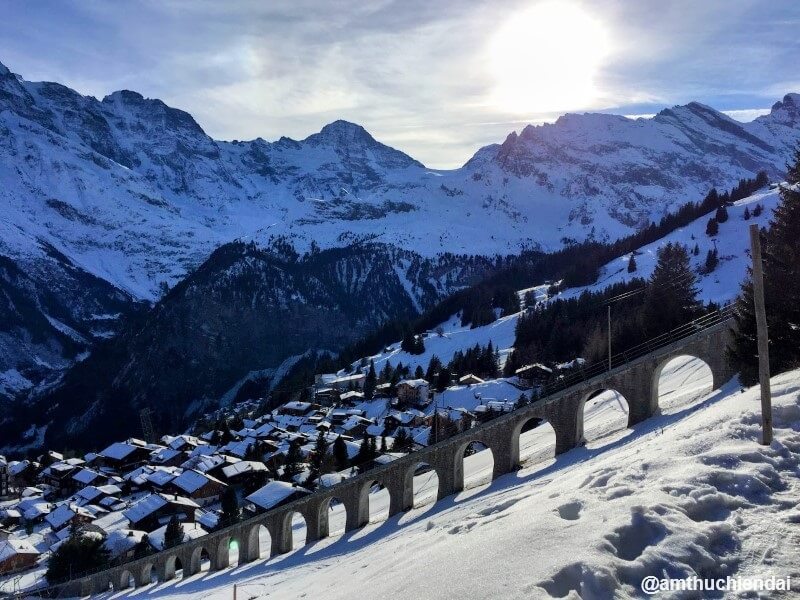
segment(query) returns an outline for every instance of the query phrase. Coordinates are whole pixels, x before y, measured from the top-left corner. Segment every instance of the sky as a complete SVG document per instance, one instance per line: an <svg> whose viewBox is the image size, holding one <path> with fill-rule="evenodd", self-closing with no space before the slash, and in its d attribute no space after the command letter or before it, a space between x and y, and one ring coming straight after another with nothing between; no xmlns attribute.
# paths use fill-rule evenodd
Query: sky
<svg viewBox="0 0 800 600"><path fill-rule="evenodd" d="M481 145L502 142L509 133L531 123L551 122L565 112L601 111L627 115L650 115L667 106L699 100L744 121L764 113L787 92L799 92L800 2L793 0L423 0L230 0L20 1L0 0L0 62L29 81L57 81L98 99L118 89L131 89L191 113L208 134L217 139L302 139L333 120L344 119L361 124L379 140L400 149L433 168L453 168L465 163Z"/></svg>

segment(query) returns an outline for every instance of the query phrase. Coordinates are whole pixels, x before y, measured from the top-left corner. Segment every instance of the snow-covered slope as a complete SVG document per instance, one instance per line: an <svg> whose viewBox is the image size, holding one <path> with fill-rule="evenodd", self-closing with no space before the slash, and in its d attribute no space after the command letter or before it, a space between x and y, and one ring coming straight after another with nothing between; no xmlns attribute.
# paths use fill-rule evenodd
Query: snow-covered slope
<svg viewBox="0 0 800 600"><path fill-rule="evenodd" d="M435 504L418 505L431 497L436 484L429 473L415 478L416 509L385 521L381 495L371 495L371 523L361 530L345 535L333 525L334 536L280 557L136 590L117 597L202 598L213 600L230 598L234 582L240 598L299 598L322 594L331 600L363 596L393 598L582 598L586 600L640 598L643 577L768 577L800 579L798 509L800 454L800 370L773 378L775 441L769 446L760 446L759 389L741 391L734 380L718 391L698 395L695 387L708 384L691 362L679 361L662 376L664 413L628 430L614 410L594 409L600 434L585 447L552 459L553 440L546 425L524 435L522 455L530 458L521 470L483 486L492 465L486 451L467 457L466 479L473 488ZM793 594L767 593L753 597L792 598ZM332 522L341 523L340 507L334 507ZM613 397L598 403L609 407ZM297 522L294 533L303 533Z"/></svg>

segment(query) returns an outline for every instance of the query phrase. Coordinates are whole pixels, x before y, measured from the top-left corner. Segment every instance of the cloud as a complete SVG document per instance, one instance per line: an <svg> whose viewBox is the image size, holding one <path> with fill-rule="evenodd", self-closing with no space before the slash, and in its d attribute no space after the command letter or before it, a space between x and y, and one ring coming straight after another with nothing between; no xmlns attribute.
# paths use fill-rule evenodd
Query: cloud
<svg viewBox="0 0 800 600"><path fill-rule="evenodd" d="M434 168L463 164L479 146L503 140L509 131L530 122L553 121L559 112L515 114L492 104L493 76L489 51L493 35L511 19L539 4L538 0L460 0L424 1L287 0L223 2L208 0L146 0L126 9L115 3L73 1L7 3L0 27L0 60L28 79L56 80L98 97L120 88L134 89L192 113L211 136L223 139L304 137L337 117L361 123L380 140L393 144ZM572 0L572 4L601 22L613 40L613 51L598 68L595 97L570 103L574 111L597 110L649 115L668 105L697 100L727 111L752 111L754 106L769 106L783 94L798 88L792 84L800 42L795 32L800 21L800 4L793 2L724 1ZM752 113L739 112L735 118L748 118ZM536 78L522 69L520 77Z"/></svg>

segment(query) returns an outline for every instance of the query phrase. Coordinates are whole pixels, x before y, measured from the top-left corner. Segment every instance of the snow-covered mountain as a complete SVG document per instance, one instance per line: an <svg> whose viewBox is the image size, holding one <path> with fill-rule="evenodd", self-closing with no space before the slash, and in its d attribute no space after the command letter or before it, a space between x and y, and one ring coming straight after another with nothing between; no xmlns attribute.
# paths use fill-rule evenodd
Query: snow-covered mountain
<svg viewBox="0 0 800 600"><path fill-rule="evenodd" d="M81 267L139 298L156 299L162 282L173 284L218 246L233 239L289 235L302 249L314 241L322 247L338 246L358 236L381 236L381 240L428 255L449 251L482 254L506 253L532 243L556 248L564 237L619 237L685 201L700 199L712 185L725 188L763 168L773 175L781 172L791 147L800 139L800 95L789 94L768 115L743 125L710 108L695 103L662 111L654 119L633 119L607 114L566 115L552 125L528 126L518 135L512 132L503 144L484 147L460 170L432 171L403 153L383 145L358 125L337 120L304 140L224 142L211 139L189 114L131 91L116 92L99 101L55 83L30 83L0 66L0 192L5 226L19 229L52 245ZM4 235L3 252L13 256L29 248L17 246Z"/></svg>
<svg viewBox="0 0 800 600"><path fill-rule="evenodd" d="M255 241L263 248L288 242L300 252L353 246L376 239L398 261L392 265L403 288L386 314L397 314L407 303L416 311L464 283L487 265L486 256L514 254L524 247L559 248L565 240L612 239L627 234L684 202L699 199L713 186L727 188L762 169L777 176L800 136L800 95L788 94L769 114L744 125L710 108L695 103L662 111L652 119L633 119L607 114L566 115L551 125L528 127L499 144L480 149L462 168L446 171L430 169L403 153L378 142L360 126L338 120L303 140L216 141L187 113L131 91L117 91L99 101L56 83L26 81L0 64L0 255L3 259L3 325L0 329L0 397L25 388L69 364L121 327L114 317L136 312L137 301L154 302L202 264L218 247L237 241ZM357 299L360 288L344 286L336 301L346 304ZM287 287L279 293L299 305L304 301L299 289ZM361 324L374 323L376 314L363 316ZM449 252L460 255L462 272ZM470 256L483 257L474 269Z"/></svg>

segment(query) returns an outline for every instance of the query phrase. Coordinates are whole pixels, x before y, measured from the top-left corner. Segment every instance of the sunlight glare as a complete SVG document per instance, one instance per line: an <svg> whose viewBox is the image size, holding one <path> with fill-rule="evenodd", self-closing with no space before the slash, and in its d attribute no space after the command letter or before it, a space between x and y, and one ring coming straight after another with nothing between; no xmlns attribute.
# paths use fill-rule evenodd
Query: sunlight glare
<svg viewBox="0 0 800 600"><path fill-rule="evenodd" d="M490 102L502 110L517 113L558 112L588 107L599 95L595 80L599 70L610 53L609 36L603 24L576 5L563 2L545 2L512 16L496 33L491 41L489 51L491 75L497 82Z"/></svg>

